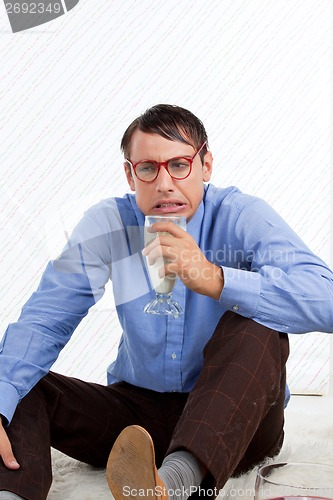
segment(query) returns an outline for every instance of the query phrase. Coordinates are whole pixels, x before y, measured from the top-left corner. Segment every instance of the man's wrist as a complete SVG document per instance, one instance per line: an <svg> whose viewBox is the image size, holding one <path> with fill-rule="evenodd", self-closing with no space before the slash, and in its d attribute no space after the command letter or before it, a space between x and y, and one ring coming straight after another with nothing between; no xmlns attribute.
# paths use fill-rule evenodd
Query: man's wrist
<svg viewBox="0 0 333 500"><path fill-rule="evenodd" d="M219 300L223 289L224 283L224 278L223 271L222 267L216 265L210 262L210 266L206 270L205 274L203 277L204 289L203 294L208 296L214 299Z"/></svg>

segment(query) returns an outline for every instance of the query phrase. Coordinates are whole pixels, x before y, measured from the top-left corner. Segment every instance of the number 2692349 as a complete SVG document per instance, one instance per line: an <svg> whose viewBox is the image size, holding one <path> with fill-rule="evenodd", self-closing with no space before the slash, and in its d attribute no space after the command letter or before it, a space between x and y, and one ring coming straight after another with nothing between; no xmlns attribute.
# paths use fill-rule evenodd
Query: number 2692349
<svg viewBox="0 0 333 500"><path fill-rule="evenodd" d="M5 5L8 14L20 14L18 13L27 14L37 14L50 13L59 14L61 11L61 3L47 3L49 4L38 2L40 3L28 2L19 3L17 2L12 3L8 1Z"/></svg>

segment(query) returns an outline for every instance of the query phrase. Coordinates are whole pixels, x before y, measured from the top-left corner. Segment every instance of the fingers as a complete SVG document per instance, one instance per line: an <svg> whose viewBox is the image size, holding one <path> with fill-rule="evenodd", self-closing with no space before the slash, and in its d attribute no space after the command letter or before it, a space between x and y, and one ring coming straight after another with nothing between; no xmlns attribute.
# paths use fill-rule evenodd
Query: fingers
<svg viewBox="0 0 333 500"><path fill-rule="evenodd" d="M150 231L152 237L146 238L146 244L142 252L143 255L146 256L155 248L160 248L161 246L165 247L180 244L183 239L183 235L181 233L180 237L175 237L175 235L165 231L161 232ZM181 230L185 236L188 234ZM149 231L153 228L148 228Z"/></svg>
<svg viewBox="0 0 333 500"><path fill-rule="evenodd" d="M148 265L152 265L161 257L167 262L174 262L179 261L179 252L178 248L166 246L159 244L156 245L152 245L143 252L143 255L147 257Z"/></svg>
<svg viewBox="0 0 333 500"><path fill-rule="evenodd" d="M177 227L181 232L181 237L175 237L168 234L159 234L152 240L148 244L142 251L143 256L147 257L148 264L152 265L161 257L165 258L165 263L178 264L171 270L179 275L179 273L189 267L196 266L204 259L202 252L190 235Z"/></svg>
<svg viewBox="0 0 333 500"><path fill-rule="evenodd" d="M160 261L160 268L158 272L159 277L162 278L167 275L173 274L179 277L186 287L197 293L208 296L214 299L219 300L224 284L224 277L221 267L208 260L191 235L176 226L172 236L171 231L167 226L168 223L157 223L152 227L158 229L159 233L154 239L149 242L147 246L143 249L142 254L147 257L147 261L150 266ZM160 233L163 228L164 234ZM174 226L171 222L169 226Z"/></svg>
<svg viewBox="0 0 333 500"><path fill-rule="evenodd" d="M148 227L148 232L152 232L167 233L170 235L177 237L181 237L186 234L186 231L185 231L174 223L170 221L166 222L158 222L153 224L152 226Z"/></svg>
<svg viewBox="0 0 333 500"><path fill-rule="evenodd" d="M2 424L1 418L0 420L0 454L5 465L8 469L17 470L20 466L17 461L13 453L11 444L7 434Z"/></svg>

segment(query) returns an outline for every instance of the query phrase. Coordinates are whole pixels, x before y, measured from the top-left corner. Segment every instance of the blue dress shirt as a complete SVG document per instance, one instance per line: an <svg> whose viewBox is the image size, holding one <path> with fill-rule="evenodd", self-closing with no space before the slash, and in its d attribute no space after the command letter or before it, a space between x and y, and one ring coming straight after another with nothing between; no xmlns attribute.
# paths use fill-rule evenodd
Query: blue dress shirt
<svg viewBox="0 0 333 500"><path fill-rule="evenodd" d="M0 347L0 412L10 422L17 404L49 369L81 320L101 297L107 282L111 279L119 320L123 331L116 360L108 367L108 383L123 380L135 385L162 392L190 392L203 365L203 349L225 311L232 310L276 330L287 333L300 333L312 331L333 332L333 273L322 260L315 256L273 209L260 199L243 194L236 187L220 188L209 185L205 187L203 199L191 221L187 225L187 229L208 259L224 269L224 285L219 301L196 293L185 287L178 278L174 291L174 298L184 307L184 314L178 317L153 316L143 313L144 305L154 297L142 254L144 216L137 206L134 195L128 194L123 197L104 200L88 210L73 232L69 242L59 258L49 263L42 277L39 287L24 306L18 321L7 328Z"/></svg>

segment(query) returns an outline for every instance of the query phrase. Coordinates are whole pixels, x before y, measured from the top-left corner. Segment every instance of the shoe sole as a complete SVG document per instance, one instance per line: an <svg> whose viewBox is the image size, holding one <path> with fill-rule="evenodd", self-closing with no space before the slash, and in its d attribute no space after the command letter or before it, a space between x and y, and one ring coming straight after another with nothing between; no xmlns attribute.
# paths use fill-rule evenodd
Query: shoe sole
<svg viewBox="0 0 333 500"><path fill-rule="evenodd" d="M150 435L144 428L134 425L125 428L120 434L115 442L110 454L107 464L106 472L107 482L115 500L132 500L144 499L157 500L158 496L156 490L156 474L154 446Z"/></svg>

